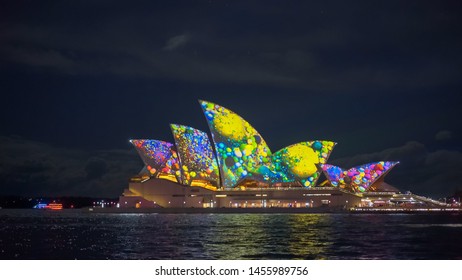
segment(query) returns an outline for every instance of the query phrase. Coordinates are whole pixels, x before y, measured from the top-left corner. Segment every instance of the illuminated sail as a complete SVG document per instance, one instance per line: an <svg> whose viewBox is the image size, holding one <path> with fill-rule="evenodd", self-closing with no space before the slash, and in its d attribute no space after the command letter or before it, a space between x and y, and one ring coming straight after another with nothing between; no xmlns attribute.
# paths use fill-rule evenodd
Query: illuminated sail
<svg viewBox="0 0 462 280"><path fill-rule="evenodd" d="M179 177L179 164L177 155L173 144L168 142L157 140L140 139L131 140L129 141L133 144L144 163L151 176L156 176L160 173L163 173L177 176L177 180Z"/></svg>
<svg viewBox="0 0 462 280"><path fill-rule="evenodd" d="M273 176L272 182L294 182L299 181L304 187L313 187L319 177L320 173L318 168L318 164L322 164L326 162L332 151L336 143L329 141L309 141L295 144L282 149L273 154L271 158L270 168L270 172Z"/></svg>
<svg viewBox="0 0 462 280"><path fill-rule="evenodd" d="M236 186L239 181L245 178L254 178L259 179L261 175L258 175L259 168L270 161L271 152L263 138L248 122L238 115L230 110L219 105L205 101L200 101L203 110L212 134L212 138L214 143L222 179L222 185L226 188L231 188Z"/></svg>
<svg viewBox="0 0 462 280"><path fill-rule="evenodd" d="M219 174L217 161L212 149L212 146L206 133L197 129L190 127L181 125L171 124L171 127L180 160L182 178L183 184L190 185L193 180L205 180L214 182L217 187L219 184Z"/></svg>
<svg viewBox="0 0 462 280"><path fill-rule="evenodd" d="M378 162L370 163L355 167L348 170L344 170L339 167L327 164L322 164L322 169L324 173L333 186L343 188L349 189L356 192L364 192L368 190L372 184L391 170L399 162L382 161Z"/></svg>

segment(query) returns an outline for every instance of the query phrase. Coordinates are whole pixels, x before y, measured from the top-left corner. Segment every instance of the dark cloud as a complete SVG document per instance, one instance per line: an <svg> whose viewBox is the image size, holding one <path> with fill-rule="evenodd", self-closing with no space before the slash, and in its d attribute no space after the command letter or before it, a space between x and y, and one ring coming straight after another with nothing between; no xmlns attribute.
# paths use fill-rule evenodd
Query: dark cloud
<svg viewBox="0 0 462 280"><path fill-rule="evenodd" d="M0 137L0 151L2 155L0 159L0 184L3 194L41 195L42 196L60 195L119 196L128 183L128 179L142 168L142 164L135 152L131 150L101 150L92 152L73 149L56 148L46 144L12 137Z"/></svg>
<svg viewBox="0 0 462 280"><path fill-rule="evenodd" d="M107 162L103 159L99 158L90 158L85 166L84 171L85 169L87 181L88 180L94 179L98 179L102 177L107 171L108 166Z"/></svg>
<svg viewBox="0 0 462 280"><path fill-rule="evenodd" d="M184 45L189 41L190 37L190 36L186 34L181 34L183 35L178 35L173 37L169 39L168 40L163 48L163 50L170 51L174 50Z"/></svg>
<svg viewBox="0 0 462 280"><path fill-rule="evenodd" d="M32 6L26 13L22 7L13 7L16 18L7 17L3 19L0 54L0 59L19 64L50 69L71 74L112 75L126 77L156 78L198 83L261 85L341 92L357 88L421 88L438 85L459 83L458 74L461 69L459 48L461 44L458 18L459 6L448 3L420 2L416 4L392 4L378 8L365 3L351 5L340 2L333 4L302 3L299 7L278 3L267 3L263 9L259 2L250 2L242 5L218 3L173 1L172 5L149 3L142 9L118 3L111 9L104 9L103 2L95 6L92 14L85 5L71 4L67 7L54 7L56 13L68 14L71 10L74 16L66 17L55 14L45 19L40 6L35 13ZM82 23L82 18L86 18L87 23Z"/></svg>
<svg viewBox="0 0 462 280"><path fill-rule="evenodd" d="M451 131L443 130L441 131L440 131L435 135L435 139L439 141L443 141L450 140L452 137L453 133Z"/></svg>
<svg viewBox="0 0 462 280"><path fill-rule="evenodd" d="M415 165L419 165L424 164L427 153L427 151L424 145L418 142L413 141L405 144L405 145L398 147L386 149L382 151L373 153L355 155L347 158L338 159L335 161L336 163L349 168L355 166L365 163L377 161L403 161L410 164Z"/></svg>

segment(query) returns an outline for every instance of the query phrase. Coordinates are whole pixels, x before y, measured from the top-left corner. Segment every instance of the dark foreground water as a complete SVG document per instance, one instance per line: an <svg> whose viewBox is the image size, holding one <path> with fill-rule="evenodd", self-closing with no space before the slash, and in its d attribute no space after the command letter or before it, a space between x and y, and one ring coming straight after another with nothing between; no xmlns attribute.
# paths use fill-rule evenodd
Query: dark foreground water
<svg viewBox="0 0 462 280"><path fill-rule="evenodd" d="M107 214L85 213L79 210L56 211L26 210L4 210L0 211L0 259L446 259L462 259L462 215L360 214Z"/></svg>

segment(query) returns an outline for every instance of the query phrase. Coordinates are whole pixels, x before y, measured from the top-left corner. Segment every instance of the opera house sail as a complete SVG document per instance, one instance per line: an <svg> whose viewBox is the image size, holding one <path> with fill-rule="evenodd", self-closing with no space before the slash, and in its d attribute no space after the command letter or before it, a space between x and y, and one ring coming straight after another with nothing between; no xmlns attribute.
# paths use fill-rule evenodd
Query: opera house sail
<svg viewBox="0 0 462 280"><path fill-rule="evenodd" d="M238 182L244 179L259 179L259 169L269 162L271 152L263 138L250 124L238 115L230 110L219 105L205 101L200 101L203 110L207 120L212 136L217 154L224 189L225 188L234 188Z"/></svg>
<svg viewBox="0 0 462 280"><path fill-rule="evenodd" d="M329 158L337 143L326 140L311 140L290 145L273 153L260 133L243 118L231 110L211 102L199 100L211 134L188 126L175 124L170 125L173 136L173 143L157 140L142 139L130 141L136 149L144 164L142 171L130 180L130 184L121 197L122 207L161 207L165 208L184 207L199 208L216 207L290 207L345 206L361 204L364 194L384 190L379 186L384 185L383 178L398 162L382 161L366 164L346 170L328 163Z"/></svg>
<svg viewBox="0 0 462 280"><path fill-rule="evenodd" d="M364 192L368 190L373 184L377 180L389 172L398 162L380 161L382 162L378 162L366 164L346 170L341 169L340 167L327 164L324 164L321 166L324 173L333 186L343 188L343 189L347 188L355 192Z"/></svg>
<svg viewBox="0 0 462 280"><path fill-rule="evenodd" d="M175 148L173 144L168 142L156 140L146 140L143 139L139 140L129 140L135 147L145 165L145 169L148 171L150 176L156 177L162 174L167 175L171 175L175 177L176 181L181 182L180 175L179 166L179 162L177 154Z"/></svg>
<svg viewBox="0 0 462 280"><path fill-rule="evenodd" d="M270 161L270 168L267 173L274 174L272 178L274 182L300 182L301 185L305 187L314 187L320 175L318 165L326 162L336 143L329 141L309 141L307 142L301 142L282 149L272 155Z"/></svg>
<svg viewBox="0 0 462 280"><path fill-rule="evenodd" d="M206 181L215 186L219 185L218 165L208 137L206 133L194 128L186 126L174 124L170 124L177 149L181 166L181 170L180 171L182 180L180 181L185 185L192 185L193 181Z"/></svg>

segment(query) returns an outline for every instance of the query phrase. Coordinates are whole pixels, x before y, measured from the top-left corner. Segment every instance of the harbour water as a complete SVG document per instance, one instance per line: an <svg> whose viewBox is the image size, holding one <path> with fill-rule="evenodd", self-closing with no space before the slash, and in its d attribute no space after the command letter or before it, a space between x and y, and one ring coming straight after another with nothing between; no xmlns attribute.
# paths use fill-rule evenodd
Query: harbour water
<svg viewBox="0 0 462 280"><path fill-rule="evenodd" d="M214 214L92 213L76 210L50 211L1 209L0 214L0 259L353 259L404 259L408 260L421 259L441 259L445 260L462 259L462 214L348 214Z"/></svg>

